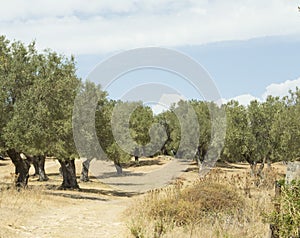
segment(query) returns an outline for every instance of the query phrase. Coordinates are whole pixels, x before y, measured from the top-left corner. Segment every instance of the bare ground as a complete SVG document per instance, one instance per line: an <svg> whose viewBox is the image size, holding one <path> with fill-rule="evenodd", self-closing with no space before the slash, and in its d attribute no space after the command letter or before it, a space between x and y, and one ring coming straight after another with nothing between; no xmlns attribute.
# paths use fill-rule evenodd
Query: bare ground
<svg viewBox="0 0 300 238"><path fill-rule="evenodd" d="M123 213L133 200L132 197L148 190L163 186L169 183L173 178L172 176L179 173L186 167L169 158L161 157L153 159L141 159L140 164L126 169L123 176L106 176L102 179L100 174L96 174L97 177L91 175L91 181L86 183L79 183L81 190L77 191L62 191L57 189L62 179L58 174L59 164L54 160L48 160L46 163L46 171L50 179L46 182L38 182L36 177L30 177L29 186L29 190L20 194L12 189L6 190L13 182L13 175L14 168L10 160L0 161L0 187L2 186L0 197L0 237L94 237L126 237L130 235L125 224L125 218ZM78 179L81 169L81 161L76 162ZM101 171L94 170L94 172L107 172L103 166ZM30 174L34 172L32 167Z"/></svg>
<svg viewBox="0 0 300 238"><path fill-rule="evenodd" d="M153 159L142 159L139 166L133 166L124 170L124 176L106 176L113 171L106 172L103 166L101 171L94 169L96 177L91 177L91 181L86 183L80 183L81 191L62 191L57 189L62 180L58 173L59 164L53 160L46 161L46 171L50 179L48 182L38 182L36 177L30 178L28 191L19 193L11 189L6 190L12 183L12 176L10 175L14 170L10 160L0 161L0 195L0 238L19 237L104 237L130 237L129 231L125 224L126 218L123 212L135 201L134 197L149 190L165 186L179 176L187 183L191 183L198 178L196 167L184 161L180 161L165 157L161 157ZM219 165L220 169L230 174L234 174L247 171L248 167L246 164ZM81 170L81 161L77 161L77 175ZM276 165L281 172L284 173L284 166ZM105 177L103 172L108 173ZM190 172L181 173L186 170Z"/></svg>

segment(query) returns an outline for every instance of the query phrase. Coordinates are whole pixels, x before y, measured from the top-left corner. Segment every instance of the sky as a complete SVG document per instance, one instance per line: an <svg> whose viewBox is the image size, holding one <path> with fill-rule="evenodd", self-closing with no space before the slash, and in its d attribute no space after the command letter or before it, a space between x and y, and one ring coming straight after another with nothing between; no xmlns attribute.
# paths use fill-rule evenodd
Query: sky
<svg viewBox="0 0 300 238"><path fill-rule="evenodd" d="M35 39L39 51L48 48L68 56L72 54L76 58L78 76L85 79L98 63L112 56L127 50L142 47L164 47L181 52L201 64L211 77L215 84L224 102L235 99L246 105L252 99L264 100L267 95L282 96L287 94L288 90L300 85L300 13L298 9L299 1L277 0L243 0L239 1L229 0L225 1L221 0L123 0L115 1L51 0L42 1L34 0L13 0L2 2L0 12L0 35L6 35L9 40L19 40L28 43ZM183 98L200 98L198 93L184 78L163 70L145 69L130 72L118 78L110 87L106 88L111 98L117 99L129 94L135 95L134 90L148 83L165 85L170 88L160 92L154 100L166 105L170 105L170 98L176 100Z"/></svg>

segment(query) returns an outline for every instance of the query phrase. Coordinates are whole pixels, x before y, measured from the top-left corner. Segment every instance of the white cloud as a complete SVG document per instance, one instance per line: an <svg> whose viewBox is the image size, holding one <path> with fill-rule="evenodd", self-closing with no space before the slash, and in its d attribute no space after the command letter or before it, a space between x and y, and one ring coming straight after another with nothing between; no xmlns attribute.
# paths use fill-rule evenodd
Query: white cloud
<svg viewBox="0 0 300 238"><path fill-rule="evenodd" d="M232 100L236 100L237 101L242 105L249 105L251 101L256 100L261 101L265 101L268 95L283 97L288 95L290 90L295 91L296 87L300 88L300 78L299 78L295 80L288 80L282 83L275 84L271 84L267 86L265 91L260 98L255 97L250 94L239 95L239 96L229 99L221 99L222 103L226 103Z"/></svg>
<svg viewBox="0 0 300 238"><path fill-rule="evenodd" d="M300 88L300 78L299 78L295 80L288 80L282 83L268 85L265 90L261 97L256 97L250 94L244 94L228 99L222 98L214 102L218 105L225 104L232 100L238 101L239 103L240 104L245 106L249 105L251 101L256 100L260 102L265 101L268 95L283 97L288 95L290 90L295 91L296 87ZM153 111L157 114L161 113L163 111L168 109L172 103L176 103L182 99L182 100L186 100L187 99L183 97L176 94L164 94L156 105L152 106Z"/></svg>
<svg viewBox="0 0 300 238"><path fill-rule="evenodd" d="M190 0L184 1L169 0L153 1L145 0L99 1L67 0L63 1L53 0L49 1L27 0L18 1L14 0L2 3L0 11L0 34L5 34L11 39L16 39L28 42L36 38L39 48L51 48L57 51L68 54L79 54L104 53L124 49L147 46L165 46L170 47L174 46L198 44L216 41L246 39L269 35L280 35L300 33L300 21L297 4L291 1L279 0L273 0L271 5L268 0L236 1L231 0L225 1Z"/></svg>
<svg viewBox="0 0 300 238"><path fill-rule="evenodd" d="M220 105L225 104L229 101L231 101L224 98L221 98L215 101L214 101L218 106L222 106Z"/></svg>
<svg viewBox="0 0 300 238"><path fill-rule="evenodd" d="M282 97L288 95L288 93L290 90L295 91L296 87L300 87L300 78L299 78L295 80L288 80L282 83L276 84L272 84L266 87L266 91L265 92L262 96L263 99L266 99L268 95L277 96Z"/></svg>
<svg viewBox="0 0 300 238"><path fill-rule="evenodd" d="M154 114L158 114L164 111L169 109L172 104L177 103L181 100L186 100L186 98L180 95L176 94L163 94L159 100L160 101L156 104L152 106L152 112L153 110Z"/></svg>
<svg viewBox="0 0 300 238"><path fill-rule="evenodd" d="M12 0L2 4L0 11L0 21L9 21L37 19L68 16L73 16L79 14L83 16L90 16L96 14L109 12L117 14L129 12L133 10L135 6L134 1L126 0L118 1L117 3L112 1L107 1L91 0L87 1L79 0L66 0L62 1L56 0L50 0L42 2L38 0Z"/></svg>

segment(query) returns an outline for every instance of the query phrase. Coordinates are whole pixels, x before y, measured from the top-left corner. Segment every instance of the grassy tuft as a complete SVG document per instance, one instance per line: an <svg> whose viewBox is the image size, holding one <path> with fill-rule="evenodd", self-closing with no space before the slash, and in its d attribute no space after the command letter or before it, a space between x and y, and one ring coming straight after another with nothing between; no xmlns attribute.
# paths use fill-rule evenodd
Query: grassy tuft
<svg viewBox="0 0 300 238"><path fill-rule="evenodd" d="M258 186L254 179L250 177L248 173L234 174L228 174L217 169L203 179L199 179L191 185L184 185L180 182L163 189L152 191L142 197L137 199L133 205L127 211L129 217L128 226L133 237L137 238L180 237L266 237L269 231L269 225L264 223L262 213L272 210L272 196L273 188L269 188L272 179L267 174L263 186ZM270 174L274 179L274 174Z"/></svg>

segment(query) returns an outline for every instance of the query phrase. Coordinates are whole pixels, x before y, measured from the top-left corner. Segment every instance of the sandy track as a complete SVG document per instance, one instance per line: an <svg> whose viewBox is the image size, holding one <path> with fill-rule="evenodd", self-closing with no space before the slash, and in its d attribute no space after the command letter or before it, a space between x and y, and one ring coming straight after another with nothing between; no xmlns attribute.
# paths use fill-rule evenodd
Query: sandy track
<svg viewBox="0 0 300 238"><path fill-rule="evenodd" d="M94 175L97 171L97 179L92 176L92 182L84 183L80 183L81 191L58 191L53 188L61 183L61 179L58 174L58 170L59 166L57 162L50 160L46 162L46 171L50 176L50 181L41 183L37 182L36 179L31 177L29 182L30 186L37 188L42 186L44 195L44 201L28 208L30 212L16 222L2 222L0 232L0 237L46 237L44 238L56 237L60 238L67 237L129 237L129 232L125 223L124 211L128 208L134 199L131 195L146 192L144 191L165 186L178 176L187 168L189 163L187 161L173 160L169 160L159 165L154 165L143 167L124 169L124 176L115 176L115 169L113 165L108 163L107 164L99 163L101 170L94 170ZM10 161L3 161L0 167L0 182L11 183L9 174L15 170ZM17 216L16 211L10 211L6 212L5 216ZM5 210L3 203L0 207L0 219L4 219L4 214L1 210ZM80 161L77 161L77 174L79 174L81 167Z"/></svg>
<svg viewBox="0 0 300 238"><path fill-rule="evenodd" d="M47 238L54 237L60 238L65 237L85 237L89 238L100 237L126 237L127 232L125 223L123 221L122 214L127 207L129 201L126 198L121 200L115 200L103 202L104 201L91 201L81 200L83 201L70 202L62 207L58 208L52 207L46 210L44 214L37 214L29 219L27 223L23 225L23 231L26 232L23 237L43 237Z"/></svg>
<svg viewBox="0 0 300 238"><path fill-rule="evenodd" d="M187 169L190 164L190 161L176 159L172 159L165 164L149 172L135 171L131 172L126 170L123 171L123 175L119 176L116 174L114 166L112 164L103 162L103 161L96 162L91 166L91 170L96 177L102 182L116 189L128 192L135 193L143 193L148 191L152 189L160 188L165 186L178 177Z"/></svg>

